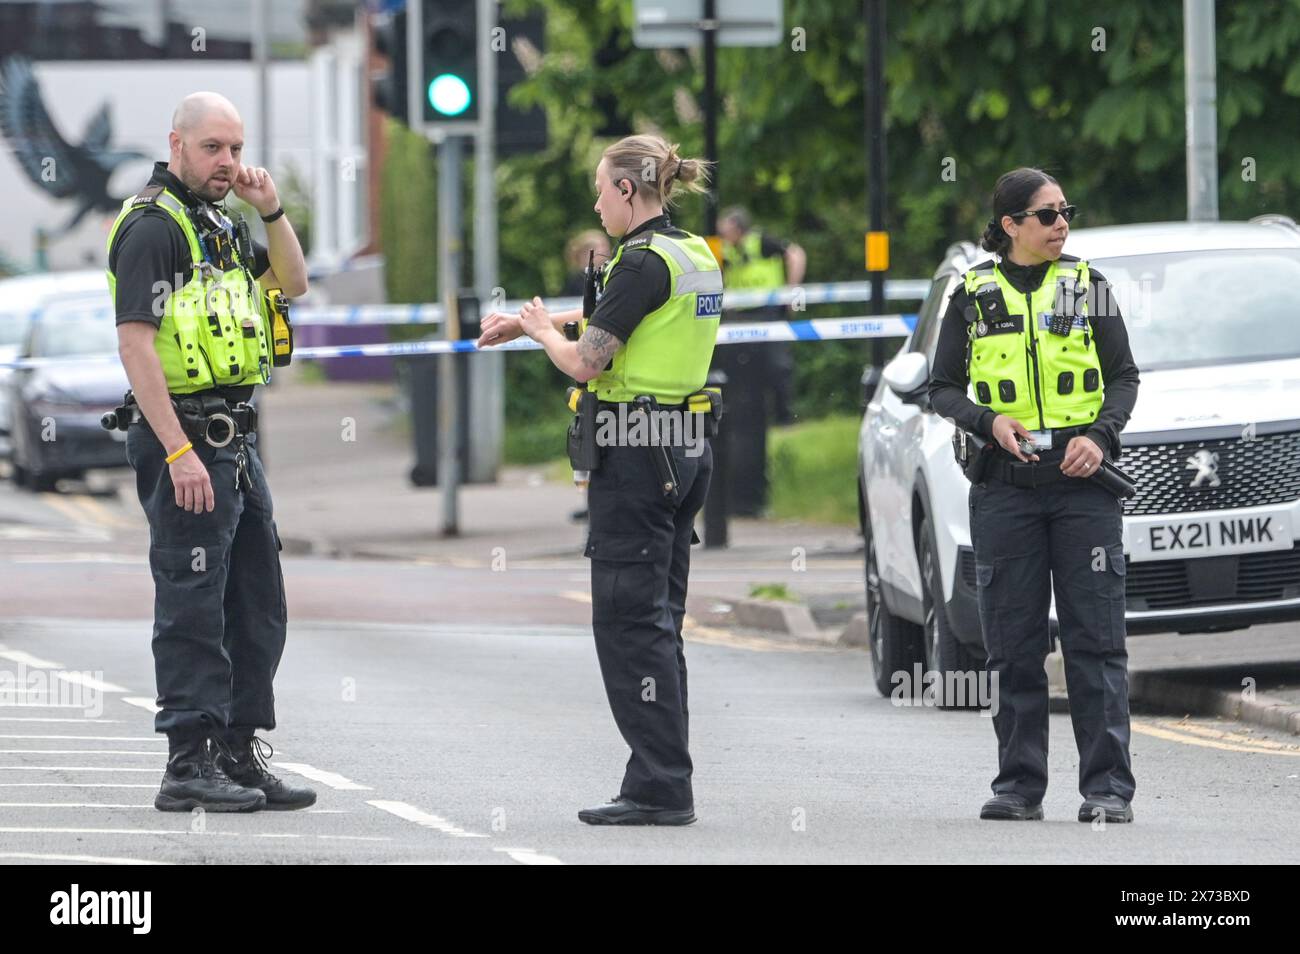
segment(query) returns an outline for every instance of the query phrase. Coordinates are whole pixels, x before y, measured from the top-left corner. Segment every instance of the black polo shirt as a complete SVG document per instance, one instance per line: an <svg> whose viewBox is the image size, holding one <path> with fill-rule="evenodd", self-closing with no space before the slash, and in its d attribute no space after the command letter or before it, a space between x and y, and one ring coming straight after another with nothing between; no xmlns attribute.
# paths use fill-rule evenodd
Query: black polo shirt
<svg viewBox="0 0 1300 954"><path fill-rule="evenodd" d="M159 327L162 315L155 312L155 302L159 294L159 282L169 288L187 282L195 265L184 234L167 212L161 208L146 206L128 216L117 231L108 254L108 267L116 277L115 310L117 324L134 321L143 321ZM203 202L172 173L164 162L156 162L149 183L162 185L192 210ZM266 247L254 241L253 274L259 278L271 267ZM226 396L236 400L246 400L252 392L252 385L220 389Z"/></svg>

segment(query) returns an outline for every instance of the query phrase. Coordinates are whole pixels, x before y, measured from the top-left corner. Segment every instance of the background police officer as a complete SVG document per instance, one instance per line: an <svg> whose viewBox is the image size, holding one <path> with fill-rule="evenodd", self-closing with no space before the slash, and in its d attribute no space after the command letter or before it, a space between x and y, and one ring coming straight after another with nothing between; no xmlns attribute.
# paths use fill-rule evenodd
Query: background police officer
<svg viewBox="0 0 1300 954"><path fill-rule="evenodd" d="M787 285L798 286L803 282L806 270L806 253L802 247L755 228L749 211L740 205L723 210L718 221L718 231L723 243L723 275L725 288L771 290ZM773 341L758 345L759 351L752 356L764 369L763 378L772 395L772 412L776 424L791 424L794 420L793 397L794 363L792 341ZM748 310L742 313L746 321L786 320L788 310L784 307ZM730 358L733 352L746 352L745 345L724 348L714 359ZM718 364L723 370L732 371L728 366Z"/></svg>
<svg viewBox="0 0 1300 954"><path fill-rule="evenodd" d="M1080 759L1081 822L1103 814L1108 821L1130 821L1135 782L1131 772L1121 503L1092 479L1105 457L1113 461L1121 452L1119 434L1133 410L1139 381L1124 325L1104 277L1061 250L1074 212L1055 179L1038 169L1017 169L999 178L993 197L993 215L981 244L999 257L975 267L954 295L943 320L929 392L934 410L965 430L996 442L985 477L969 489L970 524L976 562L979 607L990 672L998 675L999 708L994 719L1000 767L981 818L1040 819L1047 781L1048 685L1044 664L1048 648L1049 585L1054 589L1072 722ZM1021 438L1051 450L1022 451Z"/></svg>
<svg viewBox="0 0 1300 954"><path fill-rule="evenodd" d="M615 720L631 751L620 793L611 803L578 813L589 824L688 824L695 821L688 740L688 693L682 634L694 518L704 502L712 467L711 448L703 438L694 449L681 442L668 448L616 442L602 447L599 466L592 469L588 493L593 625L601 672ZM621 242L603 271L599 301L578 341L566 340L560 328L580 317L580 311L552 316L536 297L518 316L494 314L485 319L479 346L500 343L525 333L542 345L557 368L583 383L606 412L626 411L647 395L662 409L679 409L688 396L704 387L720 318L722 281L718 265L704 240L673 226L664 211L678 189L703 190L704 162L678 157L677 149L656 136L631 136L606 149L595 173L596 209L607 232ZM661 468L668 467L667 451L677 487L666 495Z"/></svg>
<svg viewBox="0 0 1300 954"><path fill-rule="evenodd" d="M185 98L174 112L168 163L157 163L148 187L125 203L109 238L108 278L114 298L121 356L141 417L128 430L127 451L151 530L150 560L156 591L153 645L159 705L155 728L169 737L169 761L155 806L161 810L235 811L304 808L316 799L311 789L289 787L265 770L269 747L252 733L275 728L272 682L285 645L286 609L271 498L257 453L246 403L256 385L269 379L268 341L256 282L296 297L307 290L303 255L266 169L242 166L243 124L232 103L215 93L195 93ZM268 247L240 242L219 204L232 192L255 208L267 224ZM202 415L228 413L238 433L224 448L209 446L191 417L181 423L172 395ZM228 436L217 422L216 441Z"/></svg>

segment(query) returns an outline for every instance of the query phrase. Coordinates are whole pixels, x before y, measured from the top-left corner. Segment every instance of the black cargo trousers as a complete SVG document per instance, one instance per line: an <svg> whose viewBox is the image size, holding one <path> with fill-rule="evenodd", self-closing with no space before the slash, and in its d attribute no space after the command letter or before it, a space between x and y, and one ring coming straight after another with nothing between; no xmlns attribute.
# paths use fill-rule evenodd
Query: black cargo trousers
<svg viewBox="0 0 1300 954"><path fill-rule="evenodd" d="M631 751L619 795L642 804L677 809L693 807L692 764L688 751L688 690L682 635L694 518L704 504L713 465L710 443L702 439L692 452L687 446L671 447L681 487L676 505L660 489L651 456L658 448L642 446L610 446L603 448L601 466L591 473L588 491L589 533L586 554L590 559L594 634L600 670L615 722Z"/></svg>
<svg viewBox="0 0 1300 954"><path fill-rule="evenodd" d="M1122 503L1088 478L1067 478L1025 489L991 476L969 488L970 527L975 554L979 611L991 678L996 673L998 708L993 720L998 744L999 771L991 786L994 794L1021 794L1031 805L1041 802L1047 787L1048 724L1048 681L1044 666L1049 649L1049 597L1054 591L1073 730L1080 759L1079 788L1081 795L1112 794L1131 801L1135 788L1129 751L1130 735L1125 616L1125 559L1122 547ZM1058 468L1064 451L1043 452L1038 466Z"/></svg>
<svg viewBox="0 0 1300 954"><path fill-rule="evenodd" d="M155 721L156 731L179 737L202 735L232 736L275 727L273 680L285 647L287 612L279 555L280 542L272 516L271 496L255 446L256 434L247 438L247 471L252 487L236 490L235 442L219 449L197 440L193 448L209 472L216 509L195 514L178 507L164 448L146 424L134 423L127 431L127 457L136 474L137 492L150 526L150 563L155 586L155 618L152 640L159 708Z"/></svg>

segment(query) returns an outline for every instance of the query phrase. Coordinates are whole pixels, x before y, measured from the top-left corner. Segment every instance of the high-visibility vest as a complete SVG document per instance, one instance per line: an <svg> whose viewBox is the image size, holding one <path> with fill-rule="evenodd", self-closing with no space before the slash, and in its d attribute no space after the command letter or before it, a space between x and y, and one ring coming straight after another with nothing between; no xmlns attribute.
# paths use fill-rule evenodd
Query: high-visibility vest
<svg viewBox="0 0 1300 954"><path fill-rule="evenodd" d="M1088 319L1086 297L1090 278L1088 262L1064 256L1049 266L1038 288L1028 293L1017 291L992 259L965 273L965 288L971 303L966 309L970 390L974 401L1020 422L1030 429L1064 428L1085 425L1095 420L1103 403L1104 387L1094 333ZM1066 336L1050 331L1054 316L1070 318Z"/></svg>
<svg viewBox="0 0 1300 954"><path fill-rule="evenodd" d="M271 362L261 290L251 271L251 263L242 262L236 247L231 250L234 266L224 271L208 262L197 231L183 202L164 188L153 185L125 201L108 237L109 250L126 217L148 207L162 208L177 224L186 238L193 264L190 276L159 276L157 288L161 322L154 341L170 393L186 394L221 386L260 384L269 382ZM115 298L117 277L110 268L107 273L110 294ZM171 288L168 283L182 284L180 288Z"/></svg>
<svg viewBox="0 0 1300 954"><path fill-rule="evenodd" d="M672 284L669 299L639 322L625 344L614 354L610 367L588 382L587 388L604 401L628 402L640 395L652 395L659 404L678 404L705 385L722 311L723 280L717 261L703 238L691 234L679 239L649 231L623 243L603 269L601 286L605 286L627 250L645 248L662 258L669 270Z"/></svg>

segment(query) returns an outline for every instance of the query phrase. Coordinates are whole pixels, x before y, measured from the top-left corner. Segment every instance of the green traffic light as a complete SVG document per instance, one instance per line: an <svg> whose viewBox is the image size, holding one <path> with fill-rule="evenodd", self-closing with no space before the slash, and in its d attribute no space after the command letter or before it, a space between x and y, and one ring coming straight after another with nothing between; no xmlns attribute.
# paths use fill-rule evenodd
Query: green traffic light
<svg viewBox="0 0 1300 954"><path fill-rule="evenodd" d="M462 114L469 108L471 101L470 88L462 77L452 74L441 74L433 79L428 85L427 96L429 103L436 112L446 116L454 116Z"/></svg>

